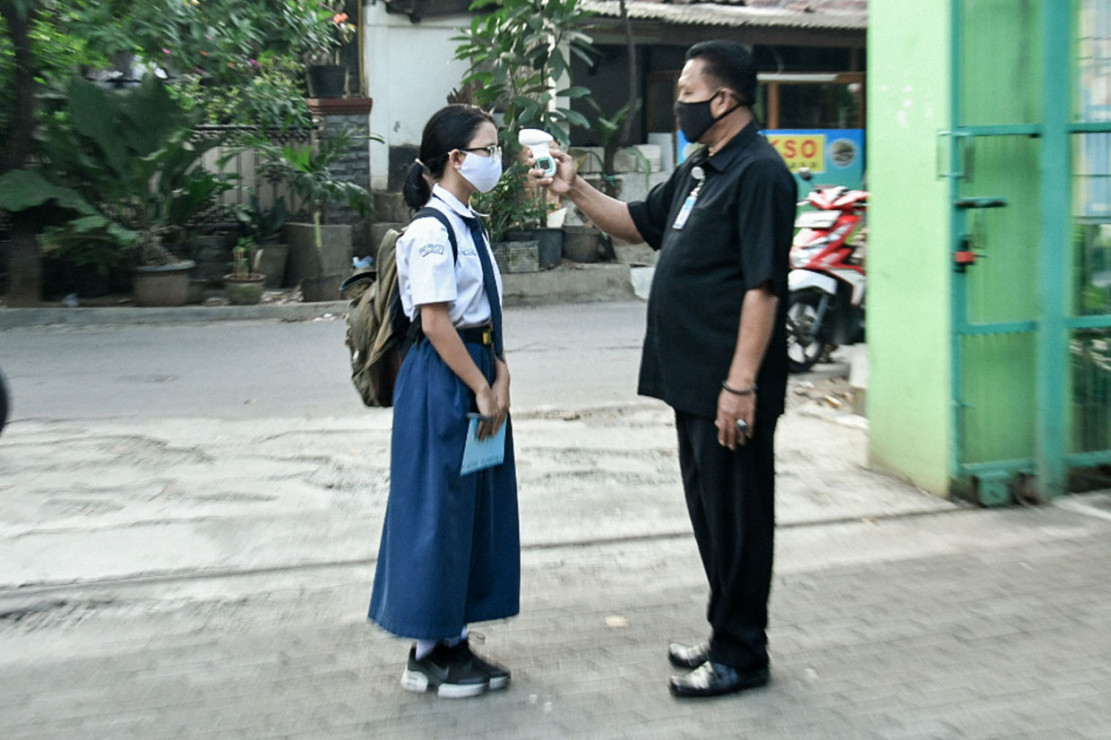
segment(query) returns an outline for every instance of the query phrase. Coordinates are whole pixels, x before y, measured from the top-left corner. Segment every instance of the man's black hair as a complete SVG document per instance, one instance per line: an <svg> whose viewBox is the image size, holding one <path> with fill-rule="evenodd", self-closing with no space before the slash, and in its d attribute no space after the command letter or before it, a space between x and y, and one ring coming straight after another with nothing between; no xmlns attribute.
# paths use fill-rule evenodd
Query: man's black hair
<svg viewBox="0 0 1111 740"><path fill-rule="evenodd" d="M686 60L701 59L704 63L703 74L713 78L720 84L733 90L741 97L739 103L751 107L755 102L757 79L755 64L751 54L742 46L734 42L719 40L699 42L689 48L686 54Z"/></svg>

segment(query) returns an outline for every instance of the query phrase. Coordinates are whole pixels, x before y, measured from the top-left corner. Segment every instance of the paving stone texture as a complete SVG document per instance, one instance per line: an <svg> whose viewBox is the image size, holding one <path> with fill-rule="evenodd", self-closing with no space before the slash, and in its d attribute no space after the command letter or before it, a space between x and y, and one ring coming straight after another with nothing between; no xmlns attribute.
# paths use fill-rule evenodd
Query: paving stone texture
<svg viewBox="0 0 1111 740"><path fill-rule="evenodd" d="M407 645L364 620L388 483L389 411L330 418L19 419L0 438L0 739L62 738L851 738L1111 738L1111 491L1076 495L1044 507L984 510L937 498L866 468L866 423L835 402L848 383L814 376L795 388L777 436L778 494L777 559L771 606L772 684L764 689L708 701L675 700L667 693L667 642L705 637L705 585L682 501L671 416L665 406L644 400L609 404L533 404L515 413L523 538L522 612L513 619L475 626L476 648L514 671L508 690L456 702L407 692L398 685Z"/></svg>

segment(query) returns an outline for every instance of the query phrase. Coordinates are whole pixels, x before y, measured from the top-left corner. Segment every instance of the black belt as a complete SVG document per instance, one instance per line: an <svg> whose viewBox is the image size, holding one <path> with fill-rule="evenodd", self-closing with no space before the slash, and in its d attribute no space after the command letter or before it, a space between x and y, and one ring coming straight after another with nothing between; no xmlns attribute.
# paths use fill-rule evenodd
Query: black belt
<svg viewBox="0 0 1111 740"><path fill-rule="evenodd" d="M489 326L482 326L478 327L460 328L458 332L465 343L478 343L487 346L492 346L493 342L493 329Z"/></svg>

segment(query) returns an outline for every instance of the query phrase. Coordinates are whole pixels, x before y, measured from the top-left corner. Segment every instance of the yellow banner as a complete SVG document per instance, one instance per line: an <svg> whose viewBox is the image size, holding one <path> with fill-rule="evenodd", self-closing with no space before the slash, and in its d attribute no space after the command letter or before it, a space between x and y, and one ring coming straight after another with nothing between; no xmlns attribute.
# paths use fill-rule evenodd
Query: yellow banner
<svg viewBox="0 0 1111 740"><path fill-rule="evenodd" d="M768 134L767 139L783 158L793 173L804 167L817 174L825 172L825 135L799 134Z"/></svg>

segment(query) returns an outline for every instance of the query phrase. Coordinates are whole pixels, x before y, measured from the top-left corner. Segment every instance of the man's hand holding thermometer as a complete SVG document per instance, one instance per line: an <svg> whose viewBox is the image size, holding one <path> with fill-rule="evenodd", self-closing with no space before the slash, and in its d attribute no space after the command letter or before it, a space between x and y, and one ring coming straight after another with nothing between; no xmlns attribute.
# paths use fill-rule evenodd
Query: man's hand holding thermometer
<svg viewBox="0 0 1111 740"><path fill-rule="evenodd" d="M529 147L535 162L534 168L543 171L543 177L553 177L557 170L557 165L551 154L550 146L553 140L553 135L538 129L527 128L520 131L518 135L518 140L521 145Z"/></svg>

